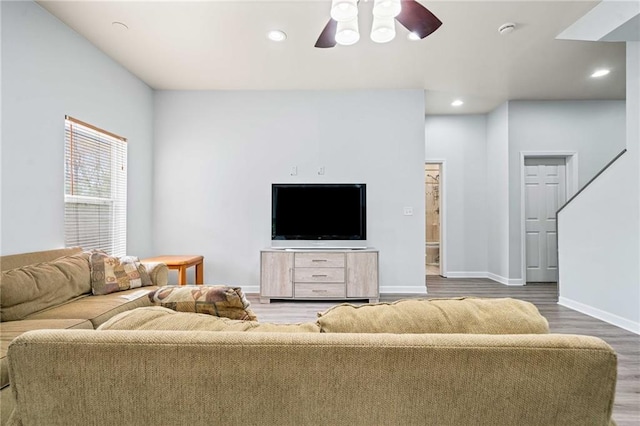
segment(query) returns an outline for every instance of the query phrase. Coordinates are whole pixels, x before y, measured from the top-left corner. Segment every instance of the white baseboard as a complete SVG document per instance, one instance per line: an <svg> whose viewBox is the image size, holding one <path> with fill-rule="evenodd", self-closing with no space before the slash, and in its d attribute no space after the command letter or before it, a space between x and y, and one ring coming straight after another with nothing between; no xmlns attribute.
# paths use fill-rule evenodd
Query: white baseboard
<svg viewBox="0 0 640 426"><path fill-rule="evenodd" d="M497 274L490 273L488 272L487 274L487 278L491 279L505 285L512 286L522 286L523 284L523 280L521 279L511 279L497 275Z"/></svg>
<svg viewBox="0 0 640 426"><path fill-rule="evenodd" d="M593 307L564 297L559 297L558 305L560 305L590 316L631 332L640 335L640 323L632 321L614 314Z"/></svg>
<svg viewBox="0 0 640 426"><path fill-rule="evenodd" d="M486 272L464 272L447 272L447 278L487 278L505 285L514 286L522 286L522 279L510 279ZM427 292L426 286L380 286L380 293L423 294ZM259 286L242 286L243 292L246 294L259 294L260 290Z"/></svg>
<svg viewBox="0 0 640 426"><path fill-rule="evenodd" d="M449 270L446 274L447 279L448 278L487 278L487 272L476 272L460 271L456 271L450 272Z"/></svg>
<svg viewBox="0 0 640 426"><path fill-rule="evenodd" d="M465 271L459 272L453 271L455 272L447 272L447 278L487 278L505 285L512 286L522 286L523 284L522 279L511 279L504 277L489 272L483 271L484 272L477 271L467 272Z"/></svg>
<svg viewBox="0 0 640 426"><path fill-rule="evenodd" d="M386 293L419 294L426 294L428 289L424 286L381 286L379 291L381 294Z"/></svg>

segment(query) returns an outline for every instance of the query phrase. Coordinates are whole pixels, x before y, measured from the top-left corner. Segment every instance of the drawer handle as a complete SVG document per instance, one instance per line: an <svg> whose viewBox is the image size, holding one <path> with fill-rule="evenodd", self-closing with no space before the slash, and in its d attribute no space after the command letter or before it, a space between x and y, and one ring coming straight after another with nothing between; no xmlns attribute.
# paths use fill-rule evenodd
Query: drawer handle
<svg viewBox="0 0 640 426"><path fill-rule="evenodd" d="M314 293L325 293L328 291L326 290L321 290L315 289L311 291Z"/></svg>
<svg viewBox="0 0 640 426"><path fill-rule="evenodd" d="M329 275L323 274L313 274L312 277L326 277Z"/></svg>
<svg viewBox="0 0 640 426"><path fill-rule="evenodd" d="M326 259L313 259L312 262L325 262L328 260Z"/></svg>

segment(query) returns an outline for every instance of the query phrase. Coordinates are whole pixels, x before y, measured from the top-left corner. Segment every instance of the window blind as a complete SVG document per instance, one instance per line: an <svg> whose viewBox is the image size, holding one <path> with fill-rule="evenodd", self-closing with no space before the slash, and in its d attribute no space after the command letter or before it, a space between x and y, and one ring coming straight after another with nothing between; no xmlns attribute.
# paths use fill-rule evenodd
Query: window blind
<svg viewBox="0 0 640 426"><path fill-rule="evenodd" d="M65 246L79 246L86 250L100 249L114 256L122 256L126 254L127 147L126 139L70 117L65 116Z"/></svg>

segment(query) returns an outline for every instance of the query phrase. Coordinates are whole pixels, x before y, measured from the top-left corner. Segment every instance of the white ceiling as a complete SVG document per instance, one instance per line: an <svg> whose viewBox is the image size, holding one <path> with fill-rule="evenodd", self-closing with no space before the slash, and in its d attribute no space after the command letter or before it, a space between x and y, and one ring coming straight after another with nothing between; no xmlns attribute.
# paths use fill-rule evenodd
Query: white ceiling
<svg viewBox="0 0 640 426"><path fill-rule="evenodd" d="M373 1L361 1L359 7L360 40L356 45L322 49L312 47L329 17L330 1L295 0L285 1L49 1L38 3L154 89L199 90L334 90L357 89L425 89L426 112L430 114L487 113L505 100L580 99L625 99L625 48L623 43L589 42L554 39L599 2L574 0L560 1L523 0L501 1L419 1L443 21L442 27L424 40L410 42L406 37L408 31L397 23L397 38L388 44L376 44L369 39ZM285 42L275 43L265 37L269 29L281 29L289 35ZM500 35L496 29L505 22L516 22L517 30L507 36ZM611 75L601 79L589 78L597 67L611 67ZM463 107L454 108L450 104L456 97L465 100ZM124 22L130 29L122 30L112 25L113 21Z"/></svg>

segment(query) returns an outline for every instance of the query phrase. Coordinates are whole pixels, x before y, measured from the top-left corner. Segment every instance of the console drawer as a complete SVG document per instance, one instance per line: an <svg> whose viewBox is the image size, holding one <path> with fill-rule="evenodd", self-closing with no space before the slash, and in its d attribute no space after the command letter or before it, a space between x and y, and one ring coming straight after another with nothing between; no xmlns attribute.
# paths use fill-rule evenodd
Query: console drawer
<svg viewBox="0 0 640 426"><path fill-rule="evenodd" d="M294 264L296 268L303 267L311 267L315 268L322 267L345 267L345 253L309 252L304 252L302 253L295 253L295 257Z"/></svg>
<svg viewBox="0 0 640 426"><path fill-rule="evenodd" d="M294 295L297 298L344 298L346 294L345 291L345 285L337 283L325 284L303 283L296 283Z"/></svg>
<svg viewBox="0 0 640 426"><path fill-rule="evenodd" d="M294 282L298 283L302 282L303 283L345 283L345 268L294 268Z"/></svg>

